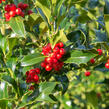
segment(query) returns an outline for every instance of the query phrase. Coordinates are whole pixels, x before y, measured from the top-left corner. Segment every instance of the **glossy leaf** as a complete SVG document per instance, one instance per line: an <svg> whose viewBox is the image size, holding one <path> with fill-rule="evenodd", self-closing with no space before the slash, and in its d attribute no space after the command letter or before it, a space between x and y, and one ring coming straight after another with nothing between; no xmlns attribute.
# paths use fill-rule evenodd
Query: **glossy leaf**
<svg viewBox="0 0 109 109"><path fill-rule="evenodd" d="M21 61L22 66L28 66L36 64L42 62L45 58L46 57L38 53L33 53L35 54L30 54L26 56L24 56L24 57Z"/></svg>
<svg viewBox="0 0 109 109"><path fill-rule="evenodd" d="M10 84L10 86L11 84L17 93L17 84L15 80L9 76L8 75L4 75L3 77L2 75L2 80L3 80Z"/></svg>
<svg viewBox="0 0 109 109"><path fill-rule="evenodd" d="M56 82L44 82L40 84L39 87L39 92L41 93L50 94L52 92L56 85Z"/></svg>
<svg viewBox="0 0 109 109"><path fill-rule="evenodd" d="M14 32L15 33L19 36L21 37L25 37L26 35L25 27L24 26L23 19L20 17L14 17L16 18L12 18L9 23L10 26Z"/></svg>
<svg viewBox="0 0 109 109"><path fill-rule="evenodd" d="M48 2L50 1L43 2L45 1L42 0L37 0L36 3L36 7L37 5L40 9L41 7L41 9L47 18L49 22L49 20L51 15L50 7L49 9L50 5Z"/></svg>
<svg viewBox="0 0 109 109"><path fill-rule="evenodd" d="M94 54L91 52L85 52L77 50L73 50L71 53L71 55L68 59L63 62L66 63L73 63L80 64L84 63L85 64L86 63L92 58L96 56L96 54Z"/></svg>
<svg viewBox="0 0 109 109"><path fill-rule="evenodd" d="M108 36L109 39L109 14L105 14L104 17L105 22L105 26Z"/></svg>

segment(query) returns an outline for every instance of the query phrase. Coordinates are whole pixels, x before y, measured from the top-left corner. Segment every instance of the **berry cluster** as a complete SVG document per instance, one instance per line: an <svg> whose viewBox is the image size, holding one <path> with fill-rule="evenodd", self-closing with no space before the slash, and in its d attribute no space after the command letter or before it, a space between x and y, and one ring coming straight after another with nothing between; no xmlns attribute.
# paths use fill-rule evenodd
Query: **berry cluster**
<svg viewBox="0 0 109 109"><path fill-rule="evenodd" d="M0 4L3 2L7 1L5 0L0 0Z"/></svg>
<svg viewBox="0 0 109 109"><path fill-rule="evenodd" d="M8 21L11 19L11 18L16 16L16 15L24 17L24 16L28 14L29 15L33 12L31 10L27 10L27 8L30 6L27 4L25 4L21 2L21 3L18 4L18 8L15 4L9 4L5 6L5 9L6 13L4 14L7 22Z"/></svg>
<svg viewBox="0 0 109 109"><path fill-rule="evenodd" d="M31 69L31 70L26 72L26 82L29 83L33 83L31 82L38 83L39 79L38 73L39 75L40 73L40 69L38 68L34 68L36 69Z"/></svg>
<svg viewBox="0 0 109 109"><path fill-rule="evenodd" d="M62 68L63 64L63 63L60 59L62 58L65 53L65 49L63 48L64 46L65 45L61 42L59 42L59 44L58 42L52 50L50 43L47 45L43 47L42 54L46 56L47 56L43 62L41 63L41 67L45 68L46 71L51 71L53 69L56 71L58 71Z"/></svg>

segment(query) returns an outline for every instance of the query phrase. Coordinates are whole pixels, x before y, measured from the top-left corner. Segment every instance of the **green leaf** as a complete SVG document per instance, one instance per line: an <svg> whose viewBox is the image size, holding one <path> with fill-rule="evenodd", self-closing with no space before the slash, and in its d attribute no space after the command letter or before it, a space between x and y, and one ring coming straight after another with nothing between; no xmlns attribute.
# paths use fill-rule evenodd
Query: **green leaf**
<svg viewBox="0 0 109 109"><path fill-rule="evenodd" d="M0 84L0 99L3 99L8 98L8 90L7 83L2 81Z"/></svg>
<svg viewBox="0 0 109 109"><path fill-rule="evenodd" d="M52 40L54 41L53 44L53 48L54 46L58 41L67 42L68 40L65 34L64 35L64 30L63 29L61 30L57 33L55 37L54 36Z"/></svg>
<svg viewBox="0 0 109 109"><path fill-rule="evenodd" d="M39 88L39 92L41 93L50 94L52 92L56 85L56 82L42 82L44 83L40 83Z"/></svg>
<svg viewBox="0 0 109 109"><path fill-rule="evenodd" d="M61 86L62 83L62 93L63 95L67 90L69 85L69 81L66 75L60 75L62 76L56 75L55 77L56 81L61 82L61 84L58 85L61 90L60 86Z"/></svg>
<svg viewBox="0 0 109 109"><path fill-rule="evenodd" d="M49 21L51 14L49 1L39 0L36 1L36 7L37 5L40 9L41 7L41 9L47 18L48 20Z"/></svg>
<svg viewBox="0 0 109 109"><path fill-rule="evenodd" d="M0 108L3 109L7 109L8 100L0 100Z"/></svg>
<svg viewBox="0 0 109 109"><path fill-rule="evenodd" d="M88 104L94 109L96 109L94 108L98 109L98 100L97 96L95 92L91 92L86 94ZM93 98L94 98L94 99L93 100Z"/></svg>
<svg viewBox="0 0 109 109"><path fill-rule="evenodd" d="M20 101L19 104L17 108L18 109L20 109L25 106L29 104L30 103L32 102L30 101L31 102L27 102L28 97L32 92L33 91L29 91L23 95L21 99L21 103Z"/></svg>
<svg viewBox="0 0 109 109"><path fill-rule="evenodd" d="M55 101L54 101L49 97L50 96L45 93L41 93L40 96L35 100L40 101L44 101L52 103L55 103Z"/></svg>
<svg viewBox="0 0 109 109"><path fill-rule="evenodd" d="M7 47L7 38L5 37L1 38L0 39L0 47L2 50L5 56L6 52L5 54Z"/></svg>
<svg viewBox="0 0 109 109"><path fill-rule="evenodd" d="M16 42L18 41L17 37L11 37L9 38L8 38L9 50L9 52L11 52L14 46L18 44Z"/></svg>
<svg viewBox="0 0 109 109"><path fill-rule="evenodd" d="M26 35L25 26L24 28L23 18L19 17L15 17L11 19L9 23L9 24L14 32L15 33L19 36L21 37L25 37Z"/></svg>
<svg viewBox="0 0 109 109"><path fill-rule="evenodd" d="M85 52L77 50L73 50L71 53L71 55L68 59L63 62L66 63L71 63L80 64L84 63L85 64L86 63L92 58L96 56L97 55L91 52Z"/></svg>
<svg viewBox="0 0 109 109"><path fill-rule="evenodd" d="M44 101L52 103L56 103L49 97L49 94L51 94L56 85L56 82L42 82L44 83L40 83L39 86L39 95L35 100L31 101L31 100L27 102L28 97L31 93L32 92L28 92L23 96L21 101L23 102L21 103L20 103L18 108L20 108L30 104L36 103L38 101Z"/></svg>
<svg viewBox="0 0 109 109"><path fill-rule="evenodd" d="M109 14L105 14L104 16L105 26L108 36L109 38Z"/></svg>
<svg viewBox="0 0 109 109"><path fill-rule="evenodd" d="M26 56L24 56L24 57L21 61L22 66L28 66L33 65L39 63L45 59L45 56L38 53L33 53L35 54L30 54Z"/></svg>
<svg viewBox="0 0 109 109"><path fill-rule="evenodd" d="M17 84L15 80L9 76L7 75L3 75L2 77L2 81L3 80L10 84L10 86L11 84L17 93Z"/></svg>
<svg viewBox="0 0 109 109"><path fill-rule="evenodd" d="M8 59L6 64L8 68L10 68L14 73L16 66L17 62L17 58L10 58Z"/></svg>

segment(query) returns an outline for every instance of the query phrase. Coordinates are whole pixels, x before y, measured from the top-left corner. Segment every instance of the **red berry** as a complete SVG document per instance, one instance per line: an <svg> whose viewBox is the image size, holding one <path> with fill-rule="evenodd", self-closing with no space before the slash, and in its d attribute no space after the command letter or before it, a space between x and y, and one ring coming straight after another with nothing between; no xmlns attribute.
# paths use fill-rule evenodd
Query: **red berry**
<svg viewBox="0 0 109 109"><path fill-rule="evenodd" d="M51 65L47 64L45 68L47 72L48 71L51 71L52 69Z"/></svg>
<svg viewBox="0 0 109 109"><path fill-rule="evenodd" d="M24 5L21 1L18 5L18 7L22 9L23 10Z"/></svg>
<svg viewBox="0 0 109 109"><path fill-rule="evenodd" d="M58 43L58 44L60 48L64 47L64 44L61 42Z"/></svg>
<svg viewBox="0 0 109 109"><path fill-rule="evenodd" d="M16 9L16 14L19 15L22 13L22 10L19 8Z"/></svg>
<svg viewBox="0 0 109 109"><path fill-rule="evenodd" d="M30 6L27 4L23 4L23 8L24 10Z"/></svg>
<svg viewBox="0 0 109 109"><path fill-rule="evenodd" d="M9 13L5 13L4 15L6 19L6 21L9 21L10 20L10 16Z"/></svg>
<svg viewBox="0 0 109 109"><path fill-rule="evenodd" d="M109 59L108 58L107 63L109 63Z"/></svg>
<svg viewBox="0 0 109 109"><path fill-rule="evenodd" d="M28 70L26 73L26 76L28 76L29 72Z"/></svg>
<svg viewBox="0 0 109 109"><path fill-rule="evenodd" d="M36 70L36 74L40 74L40 69L38 68L34 69Z"/></svg>
<svg viewBox="0 0 109 109"><path fill-rule="evenodd" d="M11 4L10 7L10 11L15 11L16 9L16 5L15 4Z"/></svg>
<svg viewBox="0 0 109 109"><path fill-rule="evenodd" d="M92 74L88 71L86 71L85 74L85 76L90 76Z"/></svg>
<svg viewBox="0 0 109 109"><path fill-rule="evenodd" d="M52 58L51 57L47 57L46 59L45 57L45 62L50 63L52 63Z"/></svg>
<svg viewBox="0 0 109 109"><path fill-rule="evenodd" d="M46 67L46 63L44 62L42 62L41 65L41 67L45 68Z"/></svg>
<svg viewBox="0 0 109 109"><path fill-rule="evenodd" d="M32 10L28 10L28 15L32 14L34 12Z"/></svg>
<svg viewBox="0 0 109 109"><path fill-rule="evenodd" d="M94 64L95 63L95 59L93 57L90 61L90 63Z"/></svg>
<svg viewBox="0 0 109 109"><path fill-rule="evenodd" d="M15 11L10 11L9 13L10 17L14 17L16 15Z"/></svg>
<svg viewBox="0 0 109 109"><path fill-rule="evenodd" d="M10 10L10 5L6 5L5 7L5 11L9 12Z"/></svg>
<svg viewBox="0 0 109 109"><path fill-rule="evenodd" d="M7 0L1 0L5 2Z"/></svg>
<svg viewBox="0 0 109 109"><path fill-rule="evenodd" d="M55 58L53 58L53 63L57 63L59 61Z"/></svg>
<svg viewBox="0 0 109 109"><path fill-rule="evenodd" d="M36 73L36 70L35 69L31 69L29 72L29 77L30 75L32 79Z"/></svg>
<svg viewBox="0 0 109 109"><path fill-rule="evenodd" d="M34 77L34 81L37 82L39 79L38 75L35 75Z"/></svg>
<svg viewBox="0 0 109 109"><path fill-rule="evenodd" d="M29 89L30 90L34 90L34 86L32 84Z"/></svg>
<svg viewBox="0 0 109 109"><path fill-rule="evenodd" d="M61 54L57 54L57 56L56 56L58 60L62 58L62 55Z"/></svg>
<svg viewBox="0 0 109 109"><path fill-rule="evenodd" d="M59 49L60 51L59 47L54 47L53 52L55 53L59 53Z"/></svg>
<svg viewBox="0 0 109 109"><path fill-rule="evenodd" d="M97 49L99 55L102 55L102 50L101 49Z"/></svg>
<svg viewBox="0 0 109 109"><path fill-rule="evenodd" d="M24 12L21 12L20 16L24 17L25 13L24 15Z"/></svg>
<svg viewBox="0 0 109 109"><path fill-rule="evenodd" d="M60 54L63 55L65 54L65 49L63 48L60 49Z"/></svg>
<svg viewBox="0 0 109 109"><path fill-rule="evenodd" d="M109 68L109 63L106 63L105 66L108 70Z"/></svg>
<svg viewBox="0 0 109 109"><path fill-rule="evenodd" d="M56 53L52 53L49 55L53 58L56 58Z"/></svg>

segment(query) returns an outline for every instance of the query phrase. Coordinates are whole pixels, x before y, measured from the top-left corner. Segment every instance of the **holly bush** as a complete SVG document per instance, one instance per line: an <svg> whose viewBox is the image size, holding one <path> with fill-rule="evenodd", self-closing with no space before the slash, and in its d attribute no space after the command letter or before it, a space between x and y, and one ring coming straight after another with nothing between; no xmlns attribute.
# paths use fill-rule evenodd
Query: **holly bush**
<svg viewBox="0 0 109 109"><path fill-rule="evenodd" d="M109 0L0 0L0 65L0 108L3 109L109 109L109 56Z"/></svg>

